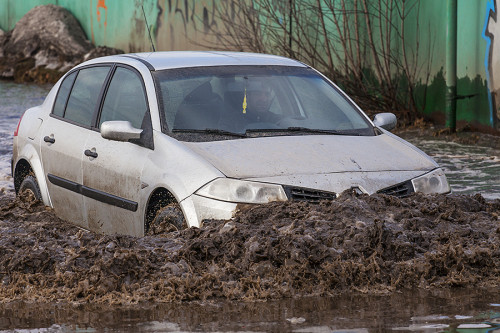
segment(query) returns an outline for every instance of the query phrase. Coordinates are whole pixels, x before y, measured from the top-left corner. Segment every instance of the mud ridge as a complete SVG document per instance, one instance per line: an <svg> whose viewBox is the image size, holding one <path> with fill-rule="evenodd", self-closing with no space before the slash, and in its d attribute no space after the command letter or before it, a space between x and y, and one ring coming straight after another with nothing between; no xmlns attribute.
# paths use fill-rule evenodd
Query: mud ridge
<svg viewBox="0 0 500 333"><path fill-rule="evenodd" d="M239 300L258 300L302 296L324 296L356 291L371 294L388 293L409 288L437 289L461 287L500 287L500 200L488 201L478 194L473 196L443 195L415 195L402 199L381 195L368 196L345 193L335 200L313 204L302 202L276 202L241 211L230 221L206 221L204 227L140 238L125 236L105 236L82 230L57 218L51 210L41 205L15 199L12 193L0 194L0 302L18 301L129 304L144 302L172 302L226 299Z"/></svg>

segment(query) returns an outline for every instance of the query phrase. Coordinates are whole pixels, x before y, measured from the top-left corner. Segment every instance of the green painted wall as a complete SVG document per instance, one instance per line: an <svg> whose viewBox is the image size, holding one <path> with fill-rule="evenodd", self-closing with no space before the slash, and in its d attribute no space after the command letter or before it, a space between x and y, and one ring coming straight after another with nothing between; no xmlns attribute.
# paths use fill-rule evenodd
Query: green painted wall
<svg viewBox="0 0 500 333"><path fill-rule="evenodd" d="M144 9L149 23L156 24L158 13L156 1L140 0L38 0L0 0L0 28L7 30L13 29L17 21L33 7L46 4L55 4L66 8L78 19L89 40L96 45L105 45L129 51L149 50L149 41L144 22L144 16L140 5L144 2Z"/></svg>
<svg viewBox="0 0 500 333"><path fill-rule="evenodd" d="M148 23L152 29L154 42L157 50L218 49L215 39L207 31L207 26L215 26L214 11L221 0L174 1L170 0L0 0L0 29L10 30L21 17L34 6L51 3L67 8L80 22L89 39L96 45L105 45L122 49L127 52L150 51L150 45L141 5L143 3ZM488 42L482 36L489 9L497 0L458 0L458 28L457 87L458 95L473 95L475 96L457 101L457 119L492 126L496 123L495 106L490 106L487 71L485 63ZM444 112L446 86L444 80L446 66L445 59L446 27L446 0L420 0L419 6L406 21L405 45L414 55L418 54L420 86L418 96L424 114L439 114Z"/></svg>
<svg viewBox="0 0 500 333"><path fill-rule="evenodd" d="M54 4L64 7L70 11L79 21L88 38L96 45L104 45L121 49L127 52L147 51L151 49L147 30L141 5L143 5L147 21L152 29L152 35L157 50L166 50L207 49L199 44L213 45L213 38L204 30L204 25L213 23L213 0L182 1L164 0L26 0L0 0L0 28L4 30L10 30L14 28L16 22L31 9L37 5ZM204 12L208 14L204 22Z"/></svg>
<svg viewBox="0 0 500 333"><path fill-rule="evenodd" d="M487 43L482 37L486 16L487 0L458 0L457 57L457 92L458 96L472 95L476 96L457 100L457 119L492 126L491 117L491 112L488 99L488 89L487 74L484 61L486 52ZM425 103L422 102L425 114L431 114L440 113L444 115L446 84L444 78L446 67L446 0L421 0L420 7L418 28L420 39L418 44L420 48L419 52L423 59L422 66L429 66L431 75L427 89ZM411 30L408 34L410 44L417 45L414 37L415 33ZM410 26L417 27L415 14L410 21ZM425 89L421 87L420 97L423 98ZM421 81L425 81L425 71L422 71Z"/></svg>

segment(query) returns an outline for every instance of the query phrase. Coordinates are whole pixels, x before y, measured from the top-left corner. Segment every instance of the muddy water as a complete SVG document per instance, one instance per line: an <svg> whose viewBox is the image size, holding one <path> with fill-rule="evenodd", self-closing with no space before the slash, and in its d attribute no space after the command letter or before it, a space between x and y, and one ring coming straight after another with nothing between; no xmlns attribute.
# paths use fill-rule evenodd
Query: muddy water
<svg viewBox="0 0 500 333"><path fill-rule="evenodd" d="M202 303L188 304L153 304L131 307L108 307L50 304L42 307L33 304L15 303L0 307L0 332L5 332L14 327L18 328L16 332L202 332L358 332L459 332L460 325L488 326L488 329L460 331L464 332L492 332L499 324L500 304L493 303L499 300L488 293L451 292L447 291L439 292L416 291L395 294L388 296L358 295L343 295L332 297L317 297L253 303L247 302L228 302L213 304Z"/></svg>
<svg viewBox="0 0 500 333"><path fill-rule="evenodd" d="M11 190L13 189L10 167L10 161L12 154L12 143L13 133L18 123L20 117L25 110L29 108L43 103L45 97L51 87L47 85L37 85L17 84L0 80L0 191Z"/></svg>
<svg viewBox="0 0 500 333"><path fill-rule="evenodd" d="M432 157L444 168L454 193L472 193L476 192L481 193L486 198L500 198L500 144L497 148L476 146L464 145L458 143L425 139L411 141L425 151L429 151Z"/></svg>
<svg viewBox="0 0 500 333"><path fill-rule="evenodd" d="M82 231L58 219L49 209L33 203L14 199L9 171L12 133L23 110L31 105L40 103L48 88L0 83L0 150L0 185L5 193L0 194L0 332L14 330L22 332L113 331L175 332L194 331L282 332L383 331L460 331L468 327L489 332L500 326L500 200L486 200L482 197L498 198L498 148L476 152L475 145L453 144L430 138L419 138L422 149L440 147L432 153L447 170L454 191L466 195L434 196L418 195L403 199L380 196L366 197L346 193L336 201L312 205L301 203L274 203L242 212L232 221L209 221L204 227L155 237L138 238L118 236L104 236Z"/></svg>
<svg viewBox="0 0 500 333"><path fill-rule="evenodd" d="M434 138L432 130L427 129L426 131L418 131L406 130L398 134L415 145L435 159L445 171L451 186L453 193L467 194L480 193L486 198L491 199L500 198L500 137L487 134L481 134L466 132L462 132L455 135Z"/></svg>

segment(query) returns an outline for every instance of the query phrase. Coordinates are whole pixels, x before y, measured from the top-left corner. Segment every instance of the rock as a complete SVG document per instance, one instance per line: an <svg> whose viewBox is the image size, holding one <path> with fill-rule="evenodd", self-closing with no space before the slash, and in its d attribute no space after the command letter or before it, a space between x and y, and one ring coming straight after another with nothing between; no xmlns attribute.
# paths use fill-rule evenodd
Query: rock
<svg viewBox="0 0 500 333"><path fill-rule="evenodd" d="M225 223L223 227L218 231L222 234L233 230L237 227L235 227L233 222L230 221L230 222Z"/></svg>
<svg viewBox="0 0 500 333"><path fill-rule="evenodd" d="M19 21L11 32L0 32L0 78L13 79L18 82L36 82L41 83L57 81L66 71L83 61L98 56L122 53L124 51L106 47L95 48L86 38L85 34L79 23L69 11L62 7L54 5L42 5L32 9Z"/></svg>
<svg viewBox="0 0 500 333"><path fill-rule="evenodd" d="M113 242L109 242L106 247L107 250L110 251L114 251L116 247L116 244Z"/></svg>
<svg viewBox="0 0 500 333"><path fill-rule="evenodd" d="M300 324L305 322L306 321L305 318L301 317L293 317L291 318L287 318L286 320L292 324Z"/></svg>
<svg viewBox="0 0 500 333"><path fill-rule="evenodd" d="M7 48L7 53L14 55L19 55L25 58L34 56L40 52L45 52L48 56L61 57L70 60L76 58L81 57L93 47L87 39L79 23L70 12L62 7L54 5L36 6L31 10L16 24Z"/></svg>
<svg viewBox="0 0 500 333"><path fill-rule="evenodd" d="M1 28L0 31L0 57L4 56L3 55L3 45L6 39L6 35L5 33Z"/></svg>

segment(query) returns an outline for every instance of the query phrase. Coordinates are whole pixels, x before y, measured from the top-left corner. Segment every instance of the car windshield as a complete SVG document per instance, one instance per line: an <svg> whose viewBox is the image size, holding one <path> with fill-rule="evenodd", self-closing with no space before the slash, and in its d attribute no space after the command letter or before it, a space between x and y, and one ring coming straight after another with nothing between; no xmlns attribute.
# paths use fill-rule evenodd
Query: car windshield
<svg viewBox="0 0 500 333"><path fill-rule="evenodd" d="M154 73L161 97L163 130L168 134L177 133L207 133L238 137L251 134L253 137L261 135L275 135L286 133L361 135L374 135L373 128L366 118L340 91L312 69L303 67L273 66L214 66L163 70Z"/></svg>

